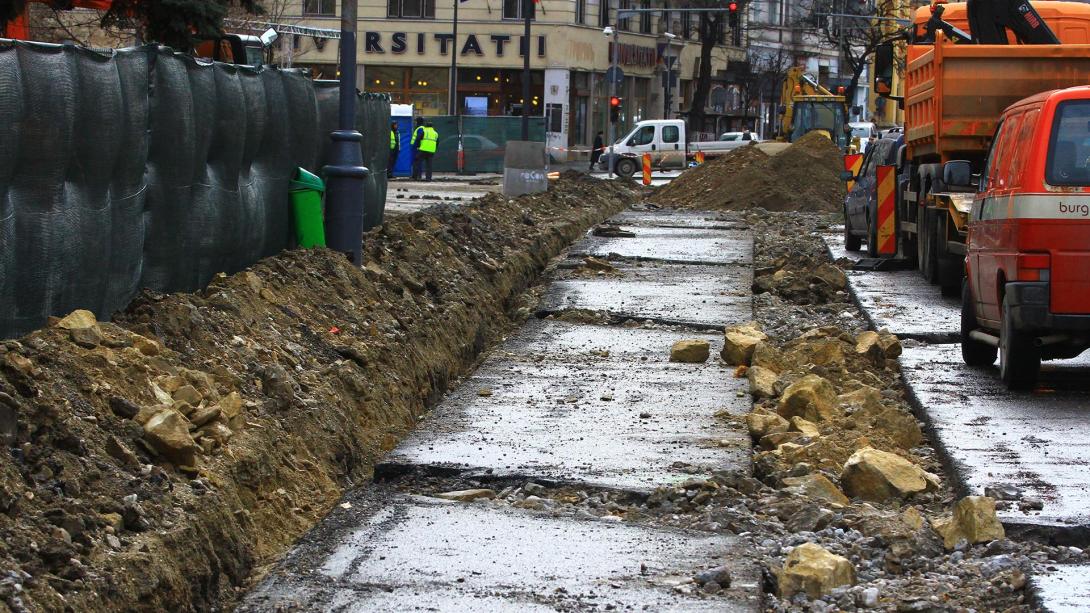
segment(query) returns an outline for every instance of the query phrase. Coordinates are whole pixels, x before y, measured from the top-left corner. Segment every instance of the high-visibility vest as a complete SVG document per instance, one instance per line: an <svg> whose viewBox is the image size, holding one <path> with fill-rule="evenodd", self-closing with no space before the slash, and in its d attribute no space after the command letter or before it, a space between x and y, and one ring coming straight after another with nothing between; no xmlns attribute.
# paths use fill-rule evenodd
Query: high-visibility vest
<svg viewBox="0 0 1090 613"><path fill-rule="evenodd" d="M412 146L416 146L418 142L422 135L422 131L424 130L424 126L419 126L413 130L413 134L411 138L410 145Z"/></svg>
<svg viewBox="0 0 1090 613"><path fill-rule="evenodd" d="M437 148L437 142L439 137L438 133L434 128L425 126L423 130L423 134L420 143L419 148L421 152L435 153Z"/></svg>
<svg viewBox="0 0 1090 613"><path fill-rule="evenodd" d="M394 150L398 148L398 136L396 131L391 128L390 135L390 150Z"/></svg>

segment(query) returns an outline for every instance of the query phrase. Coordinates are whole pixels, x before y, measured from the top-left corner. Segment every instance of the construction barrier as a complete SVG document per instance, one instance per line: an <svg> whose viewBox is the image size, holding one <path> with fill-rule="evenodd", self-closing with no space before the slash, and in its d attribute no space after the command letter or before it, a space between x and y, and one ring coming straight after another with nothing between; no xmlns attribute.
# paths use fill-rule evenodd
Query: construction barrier
<svg viewBox="0 0 1090 613"><path fill-rule="evenodd" d="M845 170L850 171L853 176L858 176L862 166L863 154L848 154L844 156L844 166ZM855 184L855 180L850 180L846 182L846 188L849 193Z"/></svg>
<svg viewBox="0 0 1090 613"><path fill-rule="evenodd" d="M336 86L330 100L323 101L314 83L301 72L200 62L158 46L102 52L67 46L5 41L0 44L0 339L16 336L43 325L49 315L61 315L81 307L106 318L129 303L141 287L166 292L202 289L217 272L233 273L293 244L289 183L298 167L320 171L336 116ZM373 95L362 97L356 125L364 135L364 161L378 178L368 187L367 200L380 208L385 199L385 168L388 152L389 98Z"/></svg>
<svg viewBox="0 0 1090 613"><path fill-rule="evenodd" d="M877 192L876 237L877 253L881 255L896 255L897 251L896 220L896 166L879 165L876 170Z"/></svg>
<svg viewBox="0 0 1090 613"><path fill-rule="evenodd" d="M507 141L521 141L522 118L514 116L427 116L440 135L433 161L434 172L503 173ZM545 142L545 121L543 117L529 117L529 141ZM461 152L459 152L459 130L461 134Z"/></svg>
<svg viewBox="0 0 1090 613"><path fill-rule="evenodd" d="M652 172L651 155L648 153L644 153L642 157L642 181L643 185L647 186L651 185L652 179Z"/></svg>
<svg viewBox="0 0 1090 613"><path fill-rule="evenodd" d="M695 155L695 160L698 165L704 164L705 160L705 153L701 151L697 151Z"/></svg>

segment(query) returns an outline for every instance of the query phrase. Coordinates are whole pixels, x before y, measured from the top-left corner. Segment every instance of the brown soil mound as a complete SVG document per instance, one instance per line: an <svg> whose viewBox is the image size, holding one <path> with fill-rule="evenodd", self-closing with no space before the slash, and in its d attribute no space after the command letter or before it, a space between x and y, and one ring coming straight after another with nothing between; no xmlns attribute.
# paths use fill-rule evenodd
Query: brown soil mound
<svg viewBox="0 0 1090 613"><path fill-rule="evenodd" d="M166 296L146 293L111 323L57 322L18 341L0 342L0 434L5 450L0 466L0 588L0 609L19 611L220 610L258 566L269 561L331 509L345 487L368 479L377 456L394 446L436 400L511 323L511 314L529 312L520 297L554 255L584 231L620 209L635 193L621 183L564 177L547 193L510 200L494 194L464 208L444 208L395 219L364 237L365 268L352 267L340 255L324 250L286 252L233 276L221 276L202 292Z"/></svg>
<svg viewBox="0 0 1090 613"><path fill-rule="evenodd" d="M841 154L831 141L817 133L810 133L775 156L769 156L755 147L744 147L687 172L653 194L649 200L657 204L676 207L715 210L740 210L760 207L772 211L814 210L819 211L839 211L844 203L845 187L839 176L842 169Z"/></svg>

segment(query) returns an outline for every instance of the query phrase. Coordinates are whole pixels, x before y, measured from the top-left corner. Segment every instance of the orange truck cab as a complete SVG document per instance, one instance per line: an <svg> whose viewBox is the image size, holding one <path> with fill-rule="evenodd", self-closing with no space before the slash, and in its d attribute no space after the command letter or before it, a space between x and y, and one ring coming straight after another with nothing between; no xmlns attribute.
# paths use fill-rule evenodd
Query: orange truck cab
<svg viewBox="0 0 1090 613"><path fill-rule="evenodd" d="M1011 389L1034 387L1042 360L1072 358L1090 347L1090 85L1042 92L1011 105L1002 114L979 179L972 176L969 161L946 162L942 172L950 187L977 188L969 216L962 314L962 352L968 365L991 365L999 353L1001 377Z"/></svg>

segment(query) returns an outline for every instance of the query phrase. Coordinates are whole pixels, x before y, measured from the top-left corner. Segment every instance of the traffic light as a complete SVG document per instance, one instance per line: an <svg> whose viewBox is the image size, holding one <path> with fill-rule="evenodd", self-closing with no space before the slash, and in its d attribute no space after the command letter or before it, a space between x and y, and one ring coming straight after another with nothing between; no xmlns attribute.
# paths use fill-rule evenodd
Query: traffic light
<svg viewBox="0 0 1090 613"><path fill-rule="evenodd" d="M616 96L610 97L610 123L617 123L619 120L620 114L622 107L623 99Z"/></svg>
<svg viewBox="0 0 1090 613"><path fill-rule="evenodd" d="M733 30L737 30L740 22L739 17L739 2L732 0L728 4L728 25Z"/></svg>

